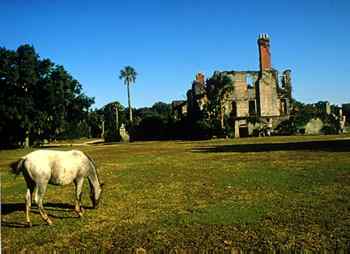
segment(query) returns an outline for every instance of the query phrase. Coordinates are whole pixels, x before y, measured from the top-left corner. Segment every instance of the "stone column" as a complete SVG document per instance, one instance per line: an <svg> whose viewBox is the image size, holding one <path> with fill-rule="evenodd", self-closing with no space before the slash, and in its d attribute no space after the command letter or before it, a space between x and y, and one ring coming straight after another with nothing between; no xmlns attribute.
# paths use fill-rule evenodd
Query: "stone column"
<svg viewBox="0 0 350 254"><path fill-rule="evenodd" d="M235 120L234 124L235 128L234 130L235 136L235 138L239 138L240 137L239 128L239 120Z"/></svg>

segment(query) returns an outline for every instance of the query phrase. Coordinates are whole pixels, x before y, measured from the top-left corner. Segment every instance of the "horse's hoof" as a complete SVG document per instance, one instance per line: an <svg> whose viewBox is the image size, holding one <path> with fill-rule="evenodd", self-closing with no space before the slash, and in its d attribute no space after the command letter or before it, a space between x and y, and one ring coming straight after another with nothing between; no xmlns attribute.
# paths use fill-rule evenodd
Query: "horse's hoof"
<svg viewBox="0 0 350 254"><path fill-rule="evenodd" d="M30 227L32 227L32 223L31 222L27 222L27 226Z"/></svg>
<svg viewBox="0 0 350 254"><path fill-rule="evenodd" d="M75 211L79 218L83 217L83 211L82 210L78 211L80 210L75 210Z"/></svg>
<svg viewBox="0 0 350 254"><path fill-rule="evenodd" d="M75 211L79 218L83 217L83 213L79 211Z"/></svg>
<svg viewBox="0 0 350 254"><path fill-rule="evenodd" d="M46 221L49 226L50 226L54 223L49 219L46 220L48 221Z"/></svg>

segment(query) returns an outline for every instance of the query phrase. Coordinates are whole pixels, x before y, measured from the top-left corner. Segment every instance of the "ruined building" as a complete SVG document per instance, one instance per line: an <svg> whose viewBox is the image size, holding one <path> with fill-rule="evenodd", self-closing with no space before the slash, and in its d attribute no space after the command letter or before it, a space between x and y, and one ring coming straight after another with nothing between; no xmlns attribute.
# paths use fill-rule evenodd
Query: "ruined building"
<svg viewBox="0 0 350 254"><path fill-rule="evenodd" d="M268 135L282 121L288 119L291 111L291 71L287 70L283 71L281 76L278 75L278 71L272 68L271 62L270 43L270 39L267 34L261 34L258 39L260 71L215 71L212 77L206 80L203 74L198 73L192 84L192 88L187 93L187 101L173 101L173 110L176 118L186 115L190 118L192 113L190 112L208 110L209 115L215 115L213 108L213 104L218 103L218 113L216 117L220 119L222 127L227 123L234 129L234 136L236 137L252 135L255 130L258 134L264 132Z"/></svg>

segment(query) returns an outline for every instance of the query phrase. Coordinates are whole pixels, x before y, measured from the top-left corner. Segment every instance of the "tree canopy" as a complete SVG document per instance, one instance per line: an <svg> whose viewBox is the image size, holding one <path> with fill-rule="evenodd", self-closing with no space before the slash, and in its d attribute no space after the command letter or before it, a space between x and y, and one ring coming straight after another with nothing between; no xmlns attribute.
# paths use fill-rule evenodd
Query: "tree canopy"
<svg viewBox="0 0 350 254"><path fill-rule="evenodd" d="M79 135L83 131L87 131L88 127L86 123L90 106L94 103L94 99L85 95L82 90L82 85L67 72L63 66L55 64L49 59L41 59L35 50L33 46L25 44L18 47L16 51L0 48L0 136L2 145L16 145L24 142L25 138L29 138L32 142L40 142L46 139L50 140L55 139L61 136Z"/></svg>

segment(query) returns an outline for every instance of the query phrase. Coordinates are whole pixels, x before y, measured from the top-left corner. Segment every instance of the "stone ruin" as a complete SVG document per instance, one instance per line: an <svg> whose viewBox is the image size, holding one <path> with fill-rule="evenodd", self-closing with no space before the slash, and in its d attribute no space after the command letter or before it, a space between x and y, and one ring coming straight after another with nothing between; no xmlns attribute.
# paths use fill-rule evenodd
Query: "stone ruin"
<svg viewBox="0 0 350 254"><path fill-rule="evenodd" d="M260 71L215 71L213 76L206 81L203 73L198 73L192 84L192 88L187 93L187 101L173 101L173 111L176 118L181 118L181 116L191 116L191 112L204 110L208 104L215 96L219 97L221 124L224 128L223 119L229 119L229 123L234 130L234 136L239 137L252 135L255 130L264 135L270 135L274 128L281 122L289 118L291 110L292 87L291 80L291 71L287 70L283 71L281 76L278 75L278 71L272 68L271 62L270 43L270 37L266 34L261 34L258 39ZM225 80L227 89L218 89L217 76Z"/></svg>

